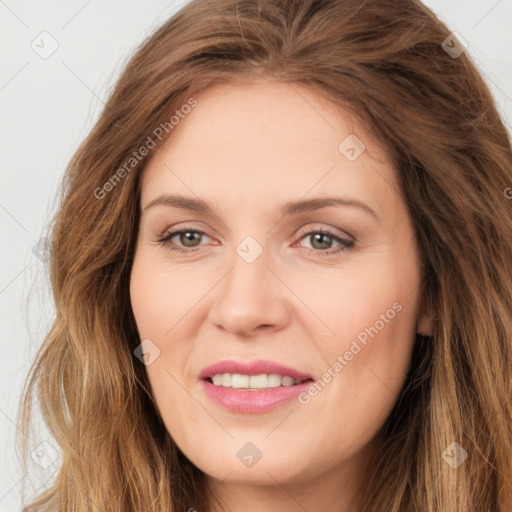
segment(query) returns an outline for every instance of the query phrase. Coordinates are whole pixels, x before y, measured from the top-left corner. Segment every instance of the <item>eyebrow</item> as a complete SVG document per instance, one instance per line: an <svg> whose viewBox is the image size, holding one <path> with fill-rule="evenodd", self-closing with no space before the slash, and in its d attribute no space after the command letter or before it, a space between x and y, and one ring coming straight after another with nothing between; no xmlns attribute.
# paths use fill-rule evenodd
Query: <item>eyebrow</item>
<svg viewBox="0 0 512 512"><path fill-rule="evenodd" d="M284 216L297 214L308 211L312 211L330 206L349 206L361 209L372 215L375 219L379 219L377 213L365 203L349 197L330 196L317 198L296 200L285 203L281 208L281 214ZM142 209L144 211L157 206L162 206L175 207L209 215L216 216L213 210L208 203L200 199L193 198L180 195L176 195L162 194L151 201Z"/></svg>

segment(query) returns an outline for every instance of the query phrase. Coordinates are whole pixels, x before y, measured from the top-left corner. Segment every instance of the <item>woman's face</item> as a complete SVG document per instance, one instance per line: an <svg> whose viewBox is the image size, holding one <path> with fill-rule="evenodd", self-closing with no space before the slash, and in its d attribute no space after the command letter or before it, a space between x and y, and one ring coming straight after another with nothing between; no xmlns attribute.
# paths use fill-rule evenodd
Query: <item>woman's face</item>
<svg viewBox="0 0 512 512"><path fill-rule="evenodd" d="M195 98L198 104L174 126L171 137L156 152L143 173L140 205L142 214L130 284L131 301L140 336L154 399L170 435L188 458L206 474L218 481L276 485L315 479L330 474L354 474L397 399L408 370L417 322L420 276L419 257L411 222L399 189L396 172L380 144L328 100L298 85L263 82L251 85L215 85Z"/></svg>

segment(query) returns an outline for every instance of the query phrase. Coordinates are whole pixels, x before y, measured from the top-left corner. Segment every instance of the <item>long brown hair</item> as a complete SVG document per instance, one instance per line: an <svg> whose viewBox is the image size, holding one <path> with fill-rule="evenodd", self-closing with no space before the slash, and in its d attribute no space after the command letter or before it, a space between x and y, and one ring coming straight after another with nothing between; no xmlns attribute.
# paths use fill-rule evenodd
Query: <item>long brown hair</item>
<svg viewBox="0 0 512 512"><path fill-rule="evenodd" d="M432 317L432 336L417 335L411 368L402 393L380 434L382 444L368 473L364 512L398 512L498 512L512 505L512 203L504 192L512 186L512 152L510 139L489 90L466 51L457 56L447 50L458 47L446 26L418 0L192 0L146 40L126 66L94 128L70 161L63 181L61 203L51 227L50 273L57 315L28 376L20 409L20 427L27 432L34 398L38 398L46 424L62 451L62 461L52 486L26 507L31 511L156 511L212 510L213 498L203 473L185 458L168 434L152 400L144 365L133 354L140 341L129 301L129 278L139 218L140 174L158 145L172 134L175 120L193 107L194 96L214 83L267 79L306 85L357 115L360 122L389 148L399 175L402 196L409 209L421 251L422 273L422 309ZM456 470L441 455L456 441L469 456ZM26 440L22 438L24 458L28 460Z"/></svg>

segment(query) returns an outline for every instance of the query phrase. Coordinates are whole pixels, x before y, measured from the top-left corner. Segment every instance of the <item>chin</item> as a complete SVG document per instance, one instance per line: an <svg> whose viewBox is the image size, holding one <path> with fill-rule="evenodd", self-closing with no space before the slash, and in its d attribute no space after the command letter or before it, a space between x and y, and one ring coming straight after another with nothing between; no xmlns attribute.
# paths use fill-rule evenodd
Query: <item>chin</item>
<svg viewBox="0 0 512 512"><path fill-rule="evenodd" d="M310 479L309 469L315 464L306 460L306 454L284 448L264 439L250 441L251 435L237 435L233 432L235 438L222 441L210 438L206 444L197 444L190 450L179 447L190 461L204 473L210 477L220 481L235 483L247 483L259 485L275 485L277 479L281 485L288 481L294 481L307 473Z"/></svg>

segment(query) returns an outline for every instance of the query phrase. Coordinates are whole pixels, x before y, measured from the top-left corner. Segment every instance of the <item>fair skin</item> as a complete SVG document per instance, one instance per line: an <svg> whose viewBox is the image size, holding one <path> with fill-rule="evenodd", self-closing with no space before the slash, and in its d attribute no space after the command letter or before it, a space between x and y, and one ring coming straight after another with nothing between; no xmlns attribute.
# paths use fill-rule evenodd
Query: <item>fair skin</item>
<svg viewBox="0 0 512 512"><path fill-rule="evenodd" d="M171 436L187 457L207 475L209 484L228 510L240 512L358 511L365 480L364 463L375 449L375 437L394 406L409 367L415 332L424 329L426 319L418 319L420 273L419 256L410 217L399 191L397 175L383 147L335 104L302 86L263 81L255 84L232 85L218 84L195 96L199 104L175 126L170 138L156 149L142 176L140 205L142 213L130 283L131 301L141 340L150 339L161 353L147 368L155 403ZM331 368L331 380L307 403L292 400L272 410L259 413L234 412L221 407L207 396L198 375L204 367L226 359L244 361L263 359L283 364L319 379ZM339 195L363 203L372 210L345 204L281 216L280 209L285 202ZM209 203L212 215L162 204L147 205L163 194L177 194ZM377 333L337 372L332 367L363 331L377 325ZM337 147L352 132L364 143L367 149L352 162ZM250 235L264 251L250 264L235 249ZM236 453L250 441L263 455L251 468L243 464ZM175 236L164 244L156 241L159 236L180 229L205 231L206 235ZM325 229L354 244L345 248L332 237L321 238L317 231ZM170 246L193 252L186 253L171 251ZM385 320L377 323L384 313L391 310Z"/></svg>

